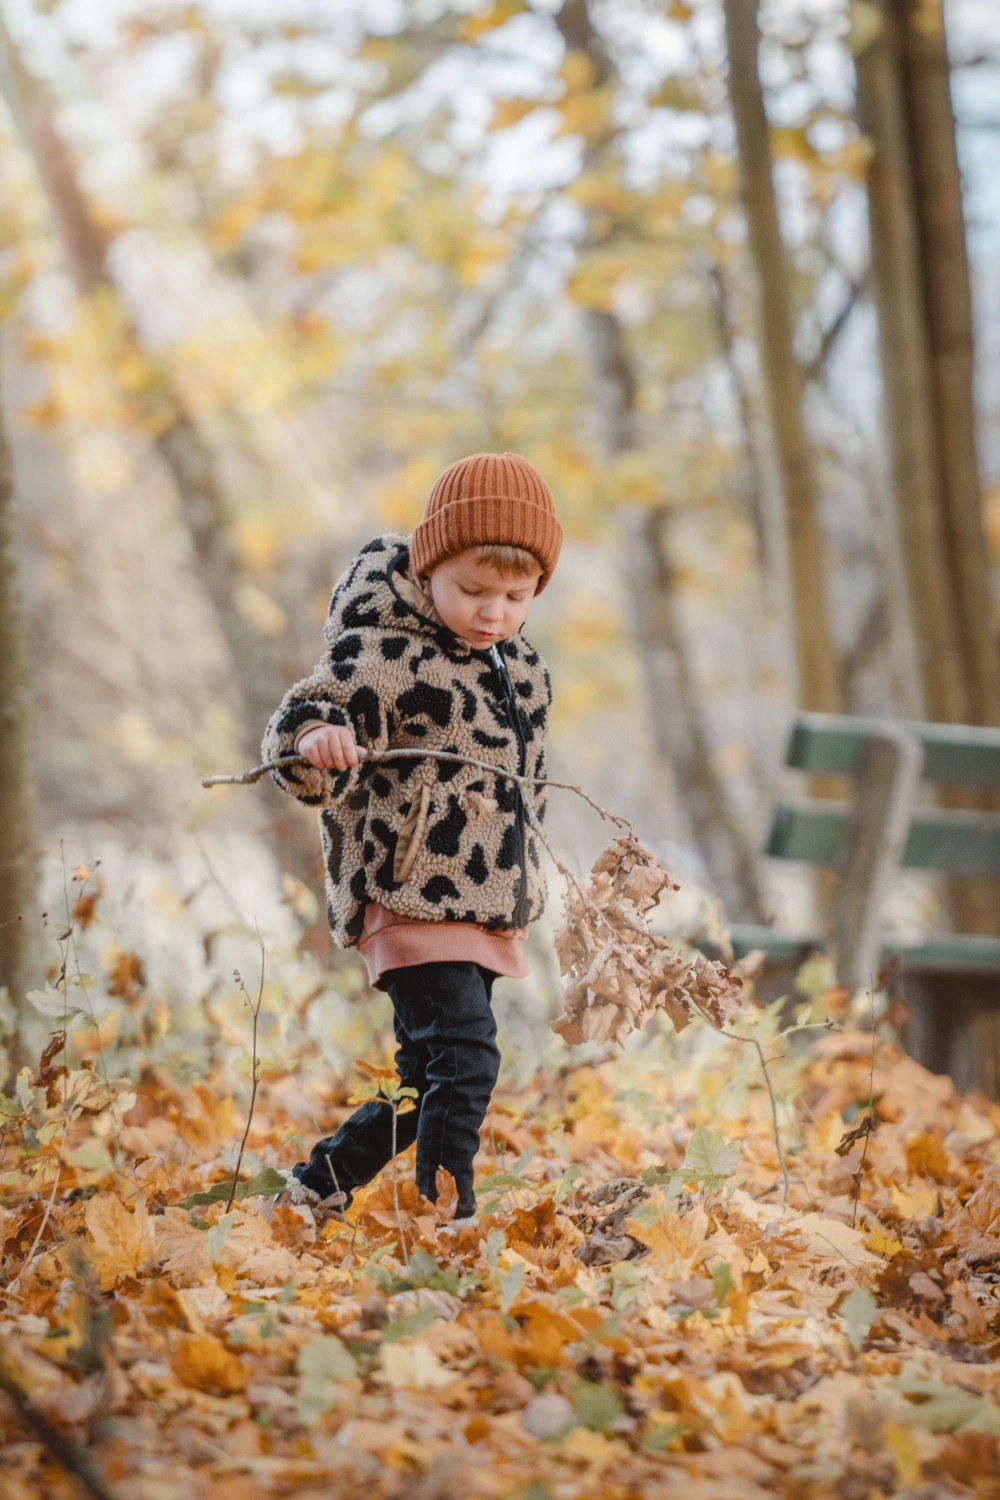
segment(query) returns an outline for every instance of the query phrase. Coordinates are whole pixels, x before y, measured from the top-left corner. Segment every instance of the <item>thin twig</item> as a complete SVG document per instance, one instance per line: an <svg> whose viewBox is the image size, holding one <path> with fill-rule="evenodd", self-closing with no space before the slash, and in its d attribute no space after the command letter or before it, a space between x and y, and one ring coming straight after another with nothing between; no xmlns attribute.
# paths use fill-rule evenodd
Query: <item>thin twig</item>
<svg viewBox="0 0 1000 1500"><path fill-rule="evenodd" d="M612 935L612 940L618 939L619 934L604 913L591 899L588 893L574 873L560 861L547 837L537 816L526 800L523 805L530 824L558 871L577 894L582 903L596 920L604 925ZM621 820L615 819L629 827L631 833L631 825L626 825Z"/></svg>
<svg viewBox="0 0 1000 1500"><path fill-rule="evenodd" d="M784 1191L783 1206L787 1207L790 1193L790 1179L781 1143L776 1099L764 1050L764 1046L756 1037L749 1037L734 1031L722 1033L745 1044L751 1044L756 1048L769 1095L772 1114L774 1136L779 1164L784 1182ZM810 1029L830 1029L826 1022L819 1023L803 1023L787 1029L781 1035L786 1036L798 1031Z"/></svg>
<svg viewBox="0 0 1000 1500"><path fill-rule="evenodd" d="M872 1039L868 1110L869 1128L865 1134L861 1160L857 1171L854 1175L855 1192L851 1227L855 1228L867 1151L873 1123L872 1115L874 1067L876 1047L876 1036L874 1010L874 986L873 977L870 977L869 995L870 1001L870 1015Z"/></svg>
<svg viewBox="0 0 1000 1500"><path fill-rule="evenodd" d="M790 1193L790 1180L781 1143L776 1099L762 1045L754 1038L754 1044L759 1057L770 1099L776 1148L784 1183L783 1206L787 1207Z"/></svg>
<svg viewBox="0 0 1000 1500"><path fill-rule="evenodd" d="M398 1196L397 1171L396 1153L397 1149L397 1122L398 1104L396 1100L388 1100L392 1113L392 1180L394 1207L400 1235L404 1266L409 1271L409 1257L402 1222Z"/></svg>
<svg viewBox="0 0 1000 1500"><path fill-rule="evenodd" d="M252 1089L246 1127L234 1169L230 1195L224 1212L228 1214L232 1207L236 1192L244 1153L252 1123L259 1081L259 1063L257 1053L257 1039L258 1021L262 998L265 969L265 949L261 942L261 970L258 997L255 1007L251 1002L242 979L238 971L234 972L252 1013Z"/></svg>
<svg viewBox="0 0 1000 1500"><path fill-rule="evenodd" d="M63 1470L78 1480L93 1500L114 1500L95 1470L91 1460L81 1453L74 1452L61 1435L32 1405L29 1397L9 1370L9 1360L0 1361L0 1387L13 1402L23 1423Z"/></svg>
<svg viewBox="0 0 1000 1500"><path fill-rule="evenodd" d="M520 785L540 786L571 791L583 798L602 818L632 833L634 828L628 820L610 812L595 801L579 786L547 779L520 775L493 764L455 753L414 747L386 750L371 750L358 745L357 750L360 761L384 762L404 758L430 759L467 765L498 776ZM217 775L202 778L202 784L206 789L216 785L253 785L271 771L299 765L312 766L305 756L294 754L265 762L239 775Z"/></svg>
<svg viewBox="0 0 1000 1500"><path fill-rule="evenodd" d="M56 1162L56 1171L53 1189L45 1209L41 1223L25 1262L25 1267L29 1264L39 1244L49 1219L54 1204L54 1200L58 1189L62 1166L61 1155Z"/></svg>

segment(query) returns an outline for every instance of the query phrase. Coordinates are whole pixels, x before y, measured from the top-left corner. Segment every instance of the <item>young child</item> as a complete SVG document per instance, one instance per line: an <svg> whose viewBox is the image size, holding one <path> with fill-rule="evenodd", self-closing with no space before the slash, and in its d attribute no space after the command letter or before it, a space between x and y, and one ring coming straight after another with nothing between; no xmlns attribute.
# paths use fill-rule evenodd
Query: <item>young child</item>
<svg viewBox="0 0 1000 1500"><path fill-rule="evenodd" d="M397 1150L415 1143L418 1191L434 1201L438 1168L450 1171L458 1188L457 1221L475 1216L473 1163L500 1062L490 996L496 975L524 977L523 938L543 908L545 889L524 800L543 818L544 792L461 763L412 756L384 762L361 759L357 747L451 751L520 775L543 778L551 687L545 664L520 633L532 600L552 575L563 541L551 494L537 469L517 454L478 454L453 464L436 481L413 537L384 535L365 546L334 589L324 633L328 649L313 674L290 690L269 724L261 752L266 760L297 752L309 762L272 773L280 788L319 810L331 931L338 945L358 947L372 984L388 992L393 1004L399 1075L418 1092L415 1111L398 1117ZM384 1104L369 1101L287 1175L291 1200L349 1205L353 1189L373 1179L392 1156L391 1112Z"/></svg>

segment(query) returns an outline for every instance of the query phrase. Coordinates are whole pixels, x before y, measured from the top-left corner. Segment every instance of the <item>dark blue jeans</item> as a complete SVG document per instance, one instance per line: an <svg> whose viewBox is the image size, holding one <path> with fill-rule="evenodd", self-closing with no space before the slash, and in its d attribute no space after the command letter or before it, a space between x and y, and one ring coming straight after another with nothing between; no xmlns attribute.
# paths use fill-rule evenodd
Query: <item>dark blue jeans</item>
<svg viewBox="0 0 1000 1500"><path fill-rule="evenodd" d="M436 1171L442 1166L454 1176L459 1195L456 1217L465 1217L475 1213L473 1162L479 1146L479 1134L498 1075L500 1058L490 1000L495 974L471 962L434 962L389 971L381 980L394 1006L394 1028L398 1046L395 1062L403 1084L417 1089L416 1109L397 1119L397 1152L417 1141L416 1178L419 1191L429 1200L436 1200ZM376 1176L392 1157L392 1112L385 1103L366 1102L332 1136L315 1144L308 1163L298 1163L293 1172L304 1184L325 1197L338 1189L348 1194Z"/></svg>

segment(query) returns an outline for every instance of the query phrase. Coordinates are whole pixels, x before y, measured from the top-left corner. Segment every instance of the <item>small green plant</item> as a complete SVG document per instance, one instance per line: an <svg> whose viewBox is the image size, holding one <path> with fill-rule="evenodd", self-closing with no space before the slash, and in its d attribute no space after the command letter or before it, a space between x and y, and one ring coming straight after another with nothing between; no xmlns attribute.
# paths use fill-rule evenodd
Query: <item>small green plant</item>
<svg viewBox="0 0 1000 1500"><path fill-rule="evenodd" d="M367 1077L368 1081L359 1085L348 1099L349 1104L376 1102L385 1104L390 1108L392 1116L392 1180L394 1208L400 1235L401 1250L405 1267L410 1271L410 1260L404 1232L398 1196L397 1149L397 1129L398 1115L415 1111L419 1091L409 1086L404 1086L397 1069L382 1067L360 1059L355 1064Z"/></svg>

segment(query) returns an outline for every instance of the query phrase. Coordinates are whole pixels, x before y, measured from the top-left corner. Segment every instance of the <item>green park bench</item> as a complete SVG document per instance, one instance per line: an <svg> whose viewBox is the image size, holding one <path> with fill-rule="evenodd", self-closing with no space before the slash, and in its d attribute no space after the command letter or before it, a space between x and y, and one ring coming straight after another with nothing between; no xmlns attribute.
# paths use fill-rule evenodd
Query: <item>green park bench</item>
<svg viewBox="0 0 1000 1500"><path fill-rule="evenodd" d="M784 763L805 773L852 777L856 790L852 804L811 797L782 801L775 806L765 852L769 856L837 870L840 876L833 904L829 937L839 980L853 991L867 986L885 960L897 954L907 981L907 997L946 999L964 993L980 1004L996 1001L1000 1027L1000 938L955 933L914 944L887 944L882 931L882 913L889 886L900 868L997 878L997 901L1000 906L1000 813L974 809L950 809L924 805L918 796L924 782L1000 792L1000 729L935 723L914 723L803 712L793 721ZM763 948L770 963L789 964L825 943L815 935L786 933L760 925L738 924L732 934L736 955ZM948 1053L940 1022L926 1017L917 1027L924 1041L915 1050L940 1067L942 1048Z"/></svg>

